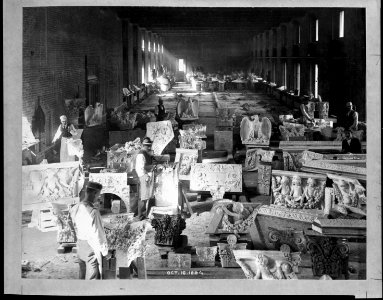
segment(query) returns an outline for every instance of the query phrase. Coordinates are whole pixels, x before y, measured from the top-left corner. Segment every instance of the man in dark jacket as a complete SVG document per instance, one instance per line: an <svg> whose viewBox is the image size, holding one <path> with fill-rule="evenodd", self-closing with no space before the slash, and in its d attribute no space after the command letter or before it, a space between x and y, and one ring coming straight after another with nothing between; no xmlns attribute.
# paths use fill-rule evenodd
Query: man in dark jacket
<svg viewBox="0 0 383 300"><path fill-rule="evenodd" d="M362 148L361 143L359 139L352 136L352 132L349 130L345 130L345 138L342 142L342 153L348 153L357 154L361 154L362 152Z"/></svg>

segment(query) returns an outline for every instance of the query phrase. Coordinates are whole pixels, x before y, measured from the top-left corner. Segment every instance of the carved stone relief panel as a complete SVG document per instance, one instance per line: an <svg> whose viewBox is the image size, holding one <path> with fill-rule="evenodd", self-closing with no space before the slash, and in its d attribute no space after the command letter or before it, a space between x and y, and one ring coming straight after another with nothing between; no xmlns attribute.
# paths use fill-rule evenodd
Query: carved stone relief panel
<svg viewBox="0 0 383 300"><path fill-rule="evenodd" d="M290 172L288 171L272 170L272 185L271 189L273 194L273 205L282 206L289 208L300 209L316 209L324 207L324 190L326 182L326 176L300 172Z"/></svg>
<svg viewBox="0 0 383 300"><path fill-rule="evenodd" d="M56 201L62 198L73 198L78 196L84 182L84 177L80 170L78 161L74 162L57 163L22 166L22 204L26 205L34 203L47 202L51 202Z"/></svg>
<svg viewBox="0 0 383 300"><path fill-rule="evenodd" d="M270 195L270 190L271 174L272 170L271 163L269 164L259 164L258 167L258 179L257 177L258 183L258 192L262 195Z"/></svg>
<svg viewBox="0 0 383 300"><path fill-rule="evenodd" d="M190 189L194 191L210 191L215 188L220 187L224 187L226 192L242 192L242 166L237 164L207 164L197 163L191 167L191 174Z"/></svg>
<svg viewBox="0 0 383 300"><path fill-rule="evenodd" d="M227 150L229 154L233 152L233 132L230 130L226 131L214 131L214 150Z"/></svg>
<svg viewBox="0 0 383 300"><path fill-rule="evenodd" d="M190 176L191 166L197 163L198 157L198 149L183 149L177 148L176 151L175 163L179 162L178 163L179 171L179 179L184 180L190 180Z"/></svg>
<svg viewBox="0 0 383 300"><path fill-rule="evenodd" d="M249 232L249 228L253 225L258 211L257 206L258 208L259 204L244 204L240 202L236 202L232 200L225 199L215 201L211 212L214 216L211 223L211 227L209 224L208 233L216 233L221 230L225 232L236 233L245 233ZM215 222L214 218L215 219L219 219L222 221L214 226Z"/></svg>
<svg viewBox="0 0 383 300"><path fill-rule="evenodd" d="M243 144L259 145L269 145L270 141L272 127L270 121L267 117L263 117L261 122L259 119L258 115L252 115L251 119L247 116L243 117L240 127L240 132L241 140Z"/></svg>
<svg viewBox="0 0 383 300"><path fill-rule="evenodd" d="M180 148L187 149L196 149L201 150L206 149L206 141L205 141L198 137L193 134L187 132L183 130L179 130L180 133L179 138Z"/></svg>
<svg viewBox="0 0 383 300"><path fill-rule="evenodd" d="M233 250L234 255L237 262L240 266L248 279L278 280L285 279L289 280L292 279L298 279L296 273L298 273L301 260L300 256L300 252L292 252L286 247L289 250L281 251L272 251L250 250Z"/></svg>
<svg viewBox="0 0 383 300"><path fill-rule="evenodd" d="M326 119L328 118L329 108L329 102L318 102L317 105L317 109L319 114L319 118L322 119Z"/></svg>
<svg viewBox="0 0 383 300"><path fill-rule="evenodd" d="M338 205L342 205L348 207L352 207L360 209L366 213L367 207L367 199L365 194L366 190L360 183L358 180L342 176L333 175L331 174L327 174L328 177L333 180L333 185L334 193L335 197L338 202Z"/></svg>
<svg viewBox="0 0 383 300"><path fill-rule="evenodd" d="M216 110L216 114L217 122L231 122L232 125L234 119L235 113L234 115L236 108L234 107L217 107Z"/></svg>
<svg viewBox="0 0 383 300"><path fill-rule="evenodd" d="M191 268L191 254L185 254L173 253L169 253L168 256L168 268L183 269L187 269Z"/></svg>
<svg viewBox="0 0 383 300"><path fill-rule="evenodd" d="M245 165L244 169L247 171L253 171L257 170L260 161L261 162L268 163L272 163L273 158L275 154L275 151L271 151L260 149L248 149L246 153Z"/></svg>
<svg viewBox="0 0 383 300"><path fill-rule="evenodd" d="M182 129L191 134L193 134L197 137L201 138L205 138L207 137L206 134L207 125L197 124L184 124L182 127Z"/></svg>
<svg viewBox="0 0 383 300"><path fill-rule="evenodd" d="M153 141L152 148L155 156L156 155L161 155L166 146L173 140L174 136L174 134L171 122L168 119L167 121L153 122L151 122L147 123L147 136Z"/></svg>
<svg viewBox="0 0 383 300"><path fill-rule="evenodd" d="M196 246L196 253L198 258L196 262L198 266L205 267L211 266L215 266L215 259L217 252L217 246L206 247L204 246Z"/></svg>
<svg viewBox="0 0 383 300"><path fill-rule="evenodd" d="M103 187L100 194L109 193L114 194L120 197L124 203L128 213L130 206L130 187L127 183L127 173L89 173L89 181L100 183Z"/></svg>
<svg viewBox="0 0 383 300"><path fill-rule="evenodd" d="M307 105L307 112L310 117L314 118L314 113L316 109L316 103L311 101L309 101Z"/></svg>
<svg viewBox="0 0 383 300"><path fill-rule="evenodd" d="M279 127L279 129L281 133L281 139L284 141L290 141L288 140L295 138L293 139L301 138L303 139L306 127L302 124L297 124L285 122L284 121L282 126L281 124Z"/></svg>

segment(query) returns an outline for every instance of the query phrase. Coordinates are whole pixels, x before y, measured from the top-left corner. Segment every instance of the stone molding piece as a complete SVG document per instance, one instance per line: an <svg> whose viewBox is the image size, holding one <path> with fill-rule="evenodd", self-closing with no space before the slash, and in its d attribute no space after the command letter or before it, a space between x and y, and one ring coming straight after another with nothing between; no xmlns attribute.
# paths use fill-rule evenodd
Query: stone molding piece
<svg viewBox="0 0 383 300"><path fill-rule="evenodd" d="M318 217L318 213L317 211L313 212L306 210L286 208L286 207L271 205L270 206L264 205L259 208L258 213L260 215L272 216L280 218L298 221L304 222L311 223Z"/></svg>
<svg viewBox="0 0 383 300"><path fill-rule="evenodd" d="M163 150L164 150L169 143L173 140L174 136L174 134L171 122L168 120L166 121L154 122L150 122L146 124L147 129L147 133L146 134L152 141L153 142L152 147L154 155L161 155Z"/></svg>
<svg viewBox="0 0 383 300"><path fill-rule="evenodd" d="M217 252L217 246L206 247L204 246L196 246L196 253L198 258L196 262L198 266L208 267L209 266L214 267L215 265L215 259Z"/></svg>
<svg viewBox="0 0 383 300"><path fill-rule="evenodd" d="M225 192L242 192L242 166L237 164L207 164L197 163L191 167L190 177L191 175L190 188L193 191L211 191L216 189L220 187L224 187Z"/></svg>
<svg viewBox="0 0 383 300"><path fill-rule="evenodd" d="M293 150L297 151L304 150L336 150L341 151L342 147L342 141L280 141L279 146L279 148L285 151Z"/></svg>
<svg viewBox="0 0 383 300"><path fill-rule="evenodd" d="M331 163L331 161L327 161L321 160L323 161L307 161L303 163L303 167L315 168L316 169L328 170L341 173L346 173L362 175L366 176L366 168L358 167L349 165L341 164Z"/></svg>
<svg viewBox="0 0 383 300"><path fill-rule="evenodd" d="M252 115L251 119L247 116L243 117L240 126L240 132L241 140L243 144L258 145L269 145L270 141L272 127L270 121L267 117L263 117L261 122L258 115Z"/></svg>
<svg viewBox="0 0 383 300"><path fill-rule="evenodd" d="M124 203L128 213L130 208L130 187L127 183L127 173L89 173L89 181L100 183L103 187L100 194L110 193L119 196Z"/></svg>
<svg viewBox="0 0 383 300"><path fill-rule="evenodd" d="M365 193L366 189L362 186L358 180L342 176L339 176L331 174L327 174L328 177L333 180L333 186L335 198L338 200L338 205L342 205L348 207L352 207L360 209L366 213L367 207L367 199Z"/></svg>
<svg viewBox="0 0 383 300"><path fill-rule="evenodd" d="M317 209L324 206L324 191L327 177L326 176L300 172L290 172L288 171L272 170L272 182L273 204L279 206L283 206L288 208L301 209Z"/></svg>
<svg viewBox="0 0 383 300"><path fill-rule="evenodd" d="M169 253L168 256L168 268L183 269L190 269L191 267L191 254L185 254L173 253Z"/></svg>
<svg viewBox="0 0 383 300"><path fill-rule="evenodd" d="M197 163L198 157L198 149L186 149L176 148L176 150L175 163L179 162L178 163L179 172L178 170L179 178L179 179L184 180L190 180L190 176L191 166Z"/></svg>
<svg viewBox="0 0 383 300"><path fill-rule="evenodd" d="M69 162L45 164L22 166L22 206L36 203L53 202L63 198L77 198L84 181L84 177L80 169L79 161L74 162Z"/></svg>
<svg viewBox="0 0 383 300"><path fill-rule="evenodd" d="M299 270L299 266L301 261L300 252L291 252L288 246L281 249L284 251L242 250L233 250L234 255L237 262L241 267L248 279L278 280L284 280L298 279L296 275Z"/></svg>
<svg viewBox="0 0 383 300"><path fill-rule="evenodd" d="M365 154L323 154L323 159L326 160L365 160L367 159L367 155Z"/></svg>

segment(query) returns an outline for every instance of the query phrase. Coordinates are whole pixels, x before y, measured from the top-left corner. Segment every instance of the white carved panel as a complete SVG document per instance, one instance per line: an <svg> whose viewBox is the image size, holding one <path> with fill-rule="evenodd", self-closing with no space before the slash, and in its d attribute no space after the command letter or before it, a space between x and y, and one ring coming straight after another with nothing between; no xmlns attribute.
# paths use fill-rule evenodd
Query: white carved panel
<svg viewBox="0 0 383 300"><path fill-rule="evenodd" d="M161 155L163 150L164 150L169 143L173 140L174 136L174 134L172 126L171 121L167 120L168 121L152 122L147 123L147 136L153 141L152 148L154 155Z"/></svg>
<svg viewBox="0 0 383 300"><path fill-rule="evenodd" d="M226 192L242 192L242 166L237 164L207 164L197 163L191 167L191 176L190 189L196 191L211 191L216 189L223 186Z"/></svg>

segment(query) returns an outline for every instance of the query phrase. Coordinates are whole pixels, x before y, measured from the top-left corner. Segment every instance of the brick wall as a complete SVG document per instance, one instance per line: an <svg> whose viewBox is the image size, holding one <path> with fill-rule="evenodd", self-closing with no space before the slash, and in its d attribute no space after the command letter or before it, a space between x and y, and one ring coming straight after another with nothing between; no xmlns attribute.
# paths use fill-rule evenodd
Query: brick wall
<svg viewBox="0 0 383 300"><path fill-rule="evenodd" d="M85 97L85 56L87 56L88 66L88 75L96 75L99 80L99 98L105 107L113 107L121 103L122 75L122 29L121 22L110 12L94 7L83 7L79 8L71 7L38 7L34 8L23 8L23 114L31 123L38 97L46 118L45 127L47 144L49 145L59 124L59 116L64 113L64 99L73 98L78 90L81 97Z"/></svg>

